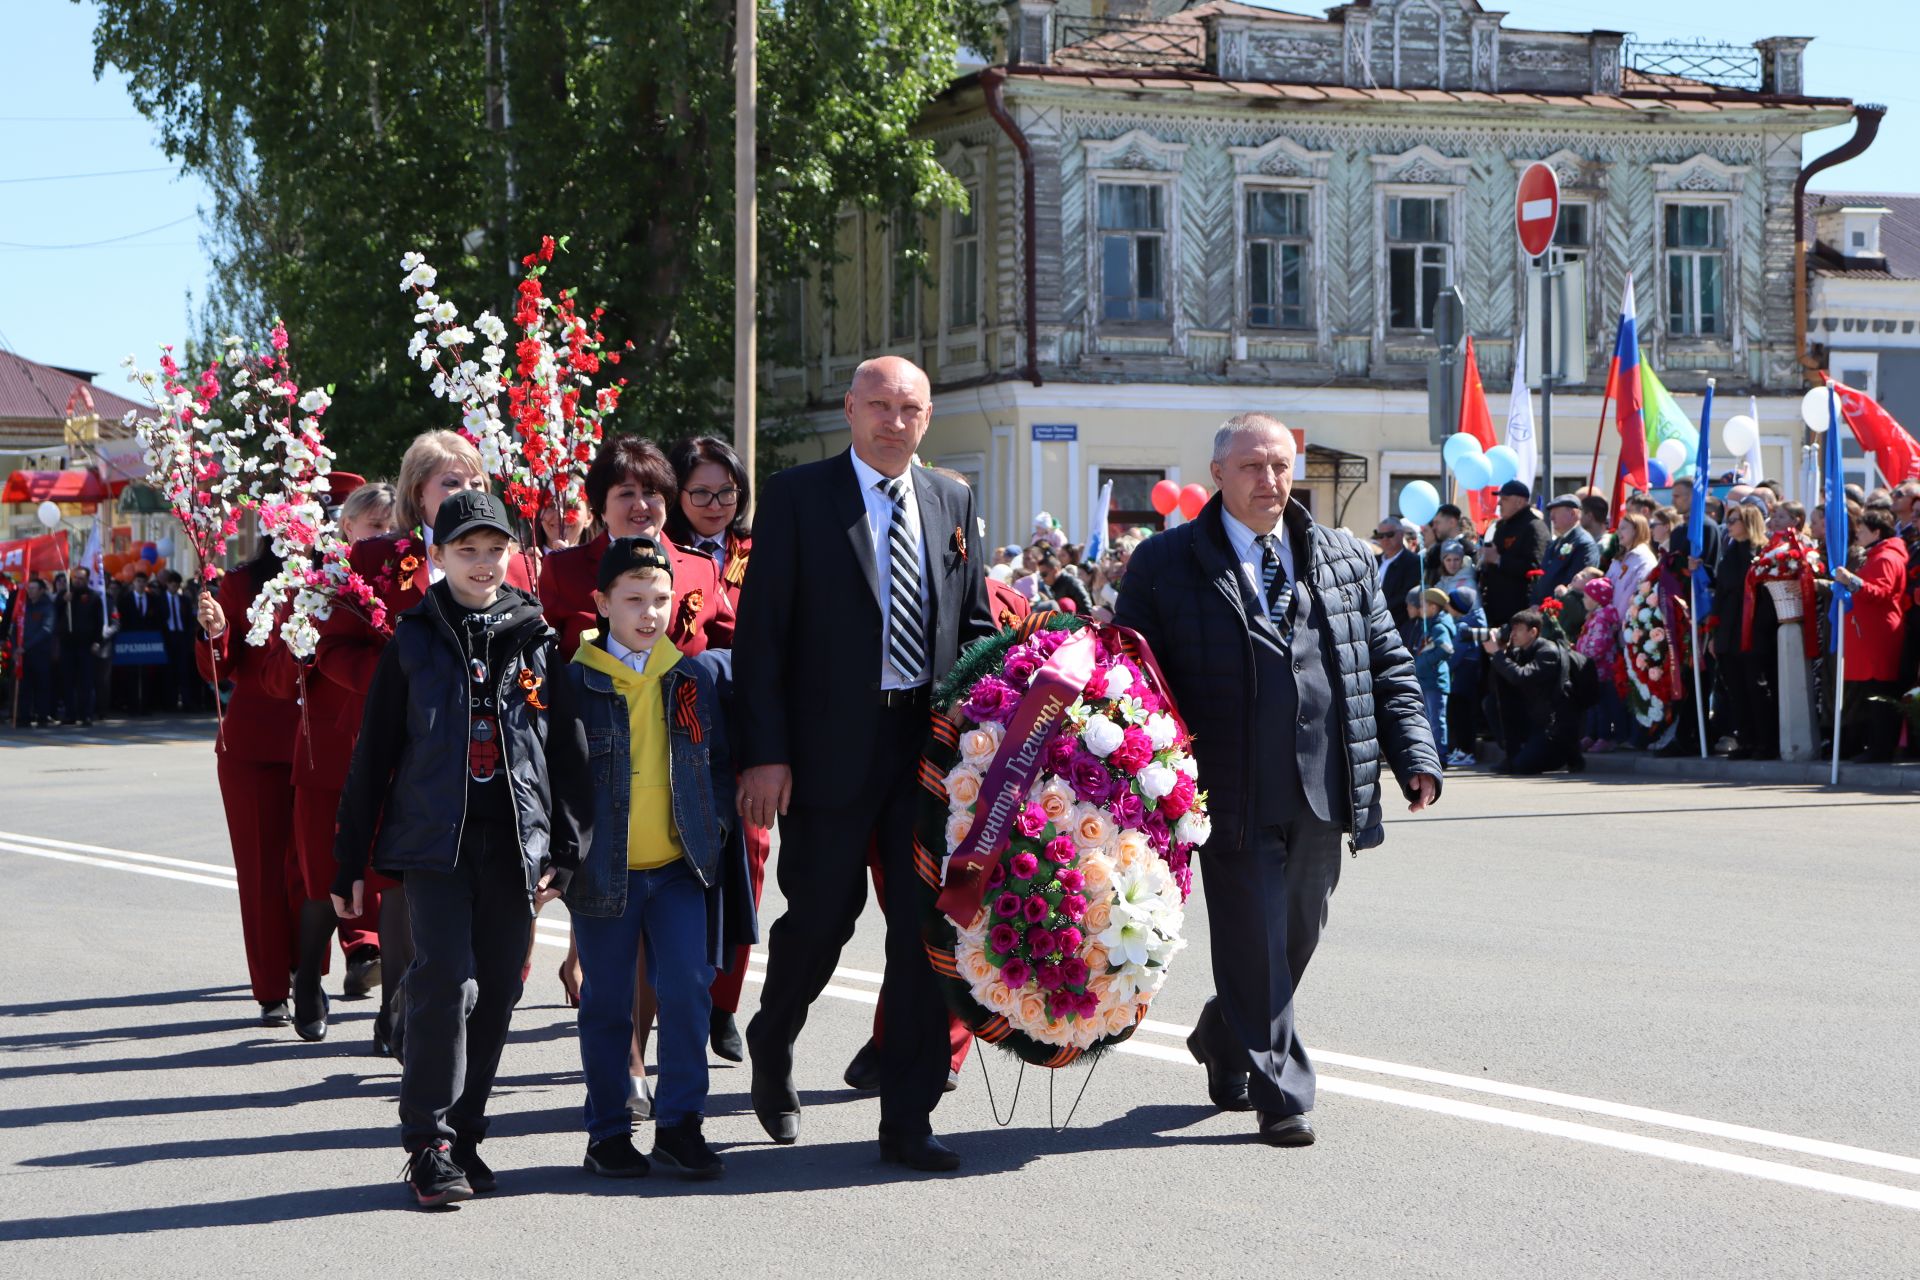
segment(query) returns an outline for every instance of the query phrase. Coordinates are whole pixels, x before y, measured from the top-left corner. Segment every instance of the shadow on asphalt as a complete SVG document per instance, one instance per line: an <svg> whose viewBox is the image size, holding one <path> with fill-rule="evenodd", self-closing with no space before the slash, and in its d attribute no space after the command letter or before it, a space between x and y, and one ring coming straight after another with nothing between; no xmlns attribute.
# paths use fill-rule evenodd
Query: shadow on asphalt
<svg viewBox="0 0 1920 1280"><path fill-rule="evenodd" d="M241 984L231 986L184 989L180 991L127 993L93 998L50 1001L41 1003L0 1005L0 1019L114 1008L132 1008L179 1005L202 1001L229 999L249 989Z"/></svg>

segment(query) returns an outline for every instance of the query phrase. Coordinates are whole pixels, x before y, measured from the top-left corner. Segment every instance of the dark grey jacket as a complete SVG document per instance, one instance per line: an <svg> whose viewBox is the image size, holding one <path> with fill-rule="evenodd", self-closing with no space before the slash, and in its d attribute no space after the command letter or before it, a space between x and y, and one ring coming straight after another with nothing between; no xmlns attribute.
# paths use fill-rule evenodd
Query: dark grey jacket
<svg viewBox="0 0 1920 1280"><path fill-rule="evenodd" d="M1130 559L1114 621L1143 635L1161 665L1194 738L1200 785L1210 794L1210 814L1217 830L1207 852L1238 851L1252 812L1255 655L1239 584L1240 566L1227 543L1217 493L1194 521L1144 541ZM1380 769L1383 752L1404 794L1412 800L1411 781L1417 773L1442 778L1411 659L1390 620L1378 587L1374 559L1352 535L1318 525L1296 501L1285 512L1290 545L1307 547L1306 579L1324 613L1328 663L1345 713L1339 717L1349 791L1343 824L1354 852L1382 842Z"/></svg>

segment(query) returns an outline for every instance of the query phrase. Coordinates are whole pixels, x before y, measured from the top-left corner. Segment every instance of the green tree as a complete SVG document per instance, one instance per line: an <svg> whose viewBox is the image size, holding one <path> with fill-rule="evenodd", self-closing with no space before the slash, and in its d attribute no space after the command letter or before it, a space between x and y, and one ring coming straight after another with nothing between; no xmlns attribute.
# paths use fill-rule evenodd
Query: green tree
<svg viewBox="0 0 1920 1280"><path fill-rule="evenodd" d="M167 152L215 189L209 325L255 327L270 313L286 319L305 382L338 386L329 421L344 466L388 473L408 436L450 419L405 355L412 309L398 288L400 254L419 248L441 269L442 290L471 314L485 304L505 311L518 258L544 233L571 237L552 277L606 308L605 333L636 344L621 366L629 382L616 427L662 437L727 427L732 374L734 0L273 0L99 0L95 66L125 71L136 106L158 124ZM763 283L796 278L832 260L836 212L848 205L928 208L964 197L910 129L926 102L946 85L960 43L990 47L992 10L975 0L762 0L760 11L760 183Z"/></svg>

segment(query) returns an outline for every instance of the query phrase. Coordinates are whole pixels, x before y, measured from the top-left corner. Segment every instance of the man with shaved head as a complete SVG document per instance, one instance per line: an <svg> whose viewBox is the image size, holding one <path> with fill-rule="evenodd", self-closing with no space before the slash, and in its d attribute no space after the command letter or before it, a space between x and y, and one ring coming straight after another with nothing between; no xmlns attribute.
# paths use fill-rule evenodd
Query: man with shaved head
<svg viewBox="0 0 1920 1280"><path fill-rule="evenodd" d="M1438 798L1442 773L1410 658L1390 617L1372 556L1352 535L1320 526L1290 494L1296 459L1292 432L1267 414L1242 414L1228 420L1215 435L1211 472L1218 491L1193 521L1144 542L1132 555L1114 618L1146 639L1193 734L1199 786L1208 792L1212 834L1200 850L1216 989L1186 1043L1207 1070L1209 1096L1220 1109L1258 1112L1258 1138L1276 1147L1303 1147L1316 1139L1305 1114L1315 1105L1315 1070L1294 1025L1296 987L1317 945L1340 869L1342 835L1355 852L1382 842L1383 762L1414 813Z"/></svg>
<svg viewBox="0 0 1920 1280"><path fill-rule="evenodd" d="M741 598L734 648L741 817L756 826L781 825L776 876L787 911L769 930L767 975L758 1012L747 1029L753 1110L776 1143L791 1144L798 1137L800 1104L792 1077L794 1046L812 1002L826 986L864 905L867 853L875 844L884 873L887 924L879 1143L882 1159L924 1171L951 1171L960 1159L931 1133L930 1115L948 1083L947 1009L923 949L912 839L919 798L916 774L929 720L931 686L949 671L963 645L994 631L984 585L985 554L969 488L912 464L932 414L926 374L905 358L882 357L861 364L843 403L853 442L847 453L780 472L764 486L755 519L755 546Z"/></svg>

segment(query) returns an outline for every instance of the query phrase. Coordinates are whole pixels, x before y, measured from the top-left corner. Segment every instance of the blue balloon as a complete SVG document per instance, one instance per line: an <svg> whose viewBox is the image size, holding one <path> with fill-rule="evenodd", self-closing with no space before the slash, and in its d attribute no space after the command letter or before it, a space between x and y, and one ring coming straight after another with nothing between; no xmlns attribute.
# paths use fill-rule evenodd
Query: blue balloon
<svg viewBox="0 0 1920 1280"><path fill-rule="evenodd" d="M1672 477L1664 465L1656 459L1650 459L1647 463L1650 487L1657 489L1668 487L1672 481Z"/></svg>
<svg viewBox="0 0 1920 1280"><path fill-rule="evenodd" d="M139 554L141 559L147 563L153 563L157 561L158 557L158 552L155 546L149 544L142 546Z"/></svg>
<svg viewBox="0 0 1920 1280"><path fill-rule="evenodd" d="M1424 525L1431 521L1437 513L1440 502L1440 495L1433 485L1423 480L1414 480L1404 486L1399 496L1399 511L1403 518L1417 525Z"/></svg>
<svg viewBox="0 0 1920 1280"><path fill-rule="evenodd" d="M1493 472L1491 464L1484 453L1475 452L1464 456L1452 466L1455 476L1462 488L1469 490L1483 489L1493 485Z"/></svg>
<svg viewBox="0 0 1920 1280"><path fill-rule="evenodd" d="M1461 431L1450 436L1443 445L1443 458L1447 466L1457 471L1463 458L1482 456L1482 447L1477 438Z"/></svg>
<svg viewBox="0 0 1920 1280"><path fill-rule="evenodd" d="M1520 458L1516 451L1505 445L1497 445L1485 451L1484 455L1492 470L1492 484L1503 485L1509 481L1519 478Z"/></svg>

